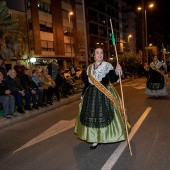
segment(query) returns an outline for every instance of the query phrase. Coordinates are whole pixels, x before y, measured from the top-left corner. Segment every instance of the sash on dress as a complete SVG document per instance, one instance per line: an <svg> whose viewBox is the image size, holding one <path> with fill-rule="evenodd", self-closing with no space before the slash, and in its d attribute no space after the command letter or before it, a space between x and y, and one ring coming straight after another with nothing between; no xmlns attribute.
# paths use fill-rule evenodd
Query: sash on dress
<svg viewBox="0 0 170 170"><path fill-rule="evenodd" d="M97 80L96 80L94 76L91 75L91 71L92 65L90 65L88 75L93 84L95 85L98 90L99 90L113 102L116 107L120 109L121 113L123 113L123 111L121 103L120 103L119 104L115 98L107 88ZM121 102L121 100L119 96L120 102Z"/></svg>

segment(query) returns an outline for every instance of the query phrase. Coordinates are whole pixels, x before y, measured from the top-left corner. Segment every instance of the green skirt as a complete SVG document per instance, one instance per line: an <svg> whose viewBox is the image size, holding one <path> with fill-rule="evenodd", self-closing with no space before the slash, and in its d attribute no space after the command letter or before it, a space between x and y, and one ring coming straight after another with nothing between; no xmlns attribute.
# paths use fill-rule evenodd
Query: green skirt
<svg viewBox="0 0 170 170"><path fill-rule="evenodd" d="M112 101L109 99L101 92L94 86L89 86L84 95L83 99L79 105L79 113L76 120L75 127L74 131L78 138L85 141L95 143L93 142L102 143L111 143L126 140L127 136L125 122L123 118L119 108L114 105ZM111 92L119 103L121 102L118 94L116 90L112 85L108 85L106 88ZM101 121L102 126L96 126L96 119L100 123ZM129 123L127 123L128 133L130 132L131 127ZM84 114L85 119L81 119ZM95 120L94 123L94 127L93 125L93 121L90 120ZM89 113L83 113L87 111ZM88 123L88 120L92 122ZM85 118L89 116L89 118ZM95 117L99 117L98 119Z"/></svg>

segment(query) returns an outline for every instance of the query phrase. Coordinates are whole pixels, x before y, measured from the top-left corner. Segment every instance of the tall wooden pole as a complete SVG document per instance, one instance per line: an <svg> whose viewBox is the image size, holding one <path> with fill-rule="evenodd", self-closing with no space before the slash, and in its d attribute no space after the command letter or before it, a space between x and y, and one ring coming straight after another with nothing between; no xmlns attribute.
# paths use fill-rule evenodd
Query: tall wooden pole
<svg viewBox="0 0 170 170"><path fill-rule="evenodd" d="M131 156L132 154L131 145L130 144L128 132L127 121L127 117L125 111L124 98L122 84L120 71L119 74L119 79L121 91L122 104L122 108L125 121L125 125L127 138L127 142L129 147L130 153ZM115 52L116 56L117 64L119 64L118 55L117 54L117 50L115 42L113 42L114 48L115 48ZM112 21L110 18L110 22L112 34L112 36L115 36L114 35L112 24ZM114 38L112 37L112 42Z"/></svg>

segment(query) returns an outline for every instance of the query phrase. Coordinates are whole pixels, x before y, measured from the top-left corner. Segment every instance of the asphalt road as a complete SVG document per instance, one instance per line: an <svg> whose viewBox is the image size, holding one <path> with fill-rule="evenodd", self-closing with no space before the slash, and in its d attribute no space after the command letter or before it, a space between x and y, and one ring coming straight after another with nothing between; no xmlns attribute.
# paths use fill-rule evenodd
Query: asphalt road
<svg viewBox="0 0 170 170"><path fill-rule="evenodd" d="M129 148L126 142L99 145L96 150L90 150L89 148L90 144L78 139L74 133L74 126L75 118L78 112L78 107L80 100L71 103L38 115L9 126L0 130L0 169L3 170L88 170L139 170L169 170L170 164L170 159L169 155L170 147L170 137L169 133L170 127L170 96L164 97L149 97L145 95L145 78L141 79L137 79L123 84L123 88L125 103L129 120L133 127L129 136L130 144L132 152L132 156L130 155ZM116 89L120 92L119 85Z"/></svg>

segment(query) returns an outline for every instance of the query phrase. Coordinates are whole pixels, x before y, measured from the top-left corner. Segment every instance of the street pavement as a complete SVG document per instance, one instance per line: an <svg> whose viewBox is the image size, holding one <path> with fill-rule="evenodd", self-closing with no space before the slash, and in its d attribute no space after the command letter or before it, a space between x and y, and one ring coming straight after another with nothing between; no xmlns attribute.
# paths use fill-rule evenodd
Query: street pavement
<svg viewBox="0 0 170 170"><path fill-rule="evenodd" d="M170 146L169 144L170 140L169 132L170 124L169 125L170 115L169 113L170 107L169 103L170 99L170 95L163 97L150 97L145 94L145 90L146 78L140 78L124 83L123 84L123 89L125 102L125 106L129 121L132 126L132 130L129 136L132 152L132 157L130 154L126 141L122 142L99 145L96 150L90 150L90 145L92 144L77 139L77 137L74 133L75 119L77 115L80 99L71 103L66 104L62 106L48 111L31 118L26 119L0 130L0 160L1 170L40 170L103 170L169 170L170 164L169 154ZM120 87L118 86L116 88L120 93ZM80 93L75 95L80 97Z"/></svg>

